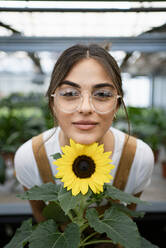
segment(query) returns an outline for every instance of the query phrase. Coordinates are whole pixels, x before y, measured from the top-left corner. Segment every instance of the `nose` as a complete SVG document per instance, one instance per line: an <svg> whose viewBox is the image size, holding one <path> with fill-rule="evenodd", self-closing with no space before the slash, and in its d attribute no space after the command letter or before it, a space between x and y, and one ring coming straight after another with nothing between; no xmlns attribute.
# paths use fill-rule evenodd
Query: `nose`
<svg viewBox="0 0 166 248"><path fill-rule="evenodd" d="M81 103L79 108L79 112L82 113L89 113L93 112L93 109L91 105L89 93L87 91L86 94L85 92L83 96L82 94Z"/></svg>

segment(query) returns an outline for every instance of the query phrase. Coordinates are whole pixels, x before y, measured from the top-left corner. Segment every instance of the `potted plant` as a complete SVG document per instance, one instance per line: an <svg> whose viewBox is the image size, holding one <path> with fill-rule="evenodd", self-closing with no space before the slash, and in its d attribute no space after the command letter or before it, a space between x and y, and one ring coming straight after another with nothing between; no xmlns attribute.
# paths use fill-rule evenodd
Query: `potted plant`
<svg viewBox="0 0 166 248"><path fill-rule="evenodd" d="M112 177L110 173L115 166L110 163L112 162L109 158L111 152L104 152L102 146L95 143L87 145L76 144L72 139L69 146L62 147L63 154L54 154L54 163L57 167L58 172L55 177L60 180L65 184L47 183L40 186L35 186L20 196L22 199L35 200L42 200L46 202L51 202L43 209L43 214L46 220L36 225L32 225L32 220L26 220L16 232L15 235L5 248L21 247L38 248L59 248L63 247L70 248L83 248L92 245L93 248L98 244L109 244L112 248L112 244L121 245L125 248L157 248L157 246L152 244L141 236L135 223L131 217L141 217L143 213L139 213L127 208L127 204L135 203L136 204L143 203L141 200L116 188L109 183ZM86 172L88 177L81 178L83 172L82 168L83 162L87 156L89 162L91 158L95 159L99 154L102 159L103 167L100 166L100 160L95 160L95 165L88 162L83 165L88 166ZM100 167L100 174L93 170L94 166ZM105 199L106 204L101 212L101 205ZM72 174L75 179L71 181L70 174ZM75 160L77 164L72 163L74 158ZM67 170L63 168L67 164Z"/></svg>

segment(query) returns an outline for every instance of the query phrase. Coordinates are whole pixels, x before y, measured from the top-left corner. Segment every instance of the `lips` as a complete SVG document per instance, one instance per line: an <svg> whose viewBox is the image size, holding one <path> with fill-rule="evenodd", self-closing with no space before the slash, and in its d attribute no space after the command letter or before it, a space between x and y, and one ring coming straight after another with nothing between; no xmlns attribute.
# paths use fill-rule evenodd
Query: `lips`
<svg viewBox="0 0 166 248"><path fill-rule="evenodd" d="M73 122L72 124L77 128L83 130L89 130L95 128L98 123L97 122L86 120L88 121L82 120L81 121Z"/></svg>

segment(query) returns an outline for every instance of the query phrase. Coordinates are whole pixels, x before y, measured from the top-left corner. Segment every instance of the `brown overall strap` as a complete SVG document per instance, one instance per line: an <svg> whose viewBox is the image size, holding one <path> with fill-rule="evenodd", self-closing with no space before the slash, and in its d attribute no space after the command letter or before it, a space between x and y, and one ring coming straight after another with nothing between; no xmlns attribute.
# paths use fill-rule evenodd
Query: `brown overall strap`
<svg viewBox="0 0 166 248"><path fill-rule="evenodd" d="M43 135L41 134L32 138L32 147L34 155L38 168L39 172L43 182L44 183L50 182L55 183L52 173L51 169L46 152L43 139Z"/></svg>
<svg viewBox="0 0 166 248"><path fill-rule="evenodd" d="M127 182L131 166L134 159L135 154L136 150L136 144L137 146L136 140L137 139L131 136L125 135L125 139L122 153L117 171L115 177L113 184L115 187L121 190L124 190Z"/></svg>

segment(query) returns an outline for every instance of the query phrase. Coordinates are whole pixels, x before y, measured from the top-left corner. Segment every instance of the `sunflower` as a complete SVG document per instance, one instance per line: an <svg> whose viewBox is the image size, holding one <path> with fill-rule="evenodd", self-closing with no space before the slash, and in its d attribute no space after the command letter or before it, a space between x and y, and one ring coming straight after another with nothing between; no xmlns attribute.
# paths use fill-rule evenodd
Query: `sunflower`
<svg viewBox="0 0 166 248"><path fill-rule="evenodd" d="M84 145L76 143L70 138L70 146L61 147L63 153L62 157L53 162L57 167L58 173L54 176L57 178L61 178L61 180L64 184L64 187L67 187L67 190L72 190L72 195L76 196L80 191L84 196L88 191L89 186L94 193L98 193L103 192L103 187L104 183L108 183L114 178L110 174L111 170L115 167L111 164L112 160L109 158L112 152L104 152L104 145L98 145L98 143L94 143L89 145Z"/></svg>

